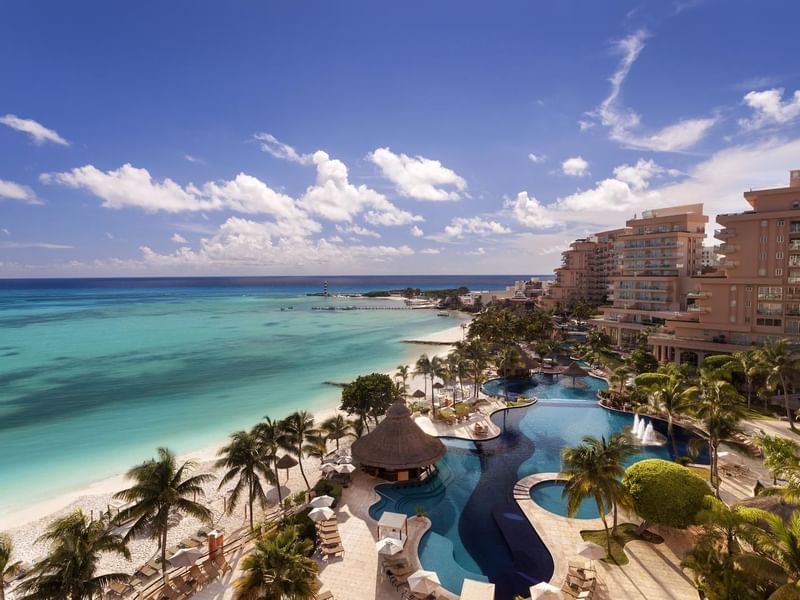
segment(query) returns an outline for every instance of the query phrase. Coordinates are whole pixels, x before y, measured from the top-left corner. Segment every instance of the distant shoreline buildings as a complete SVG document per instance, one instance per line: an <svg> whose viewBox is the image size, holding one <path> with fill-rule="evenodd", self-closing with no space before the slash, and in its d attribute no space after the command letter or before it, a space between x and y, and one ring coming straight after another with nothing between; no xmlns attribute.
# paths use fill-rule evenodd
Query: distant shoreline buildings
<svg viewBox="0 0 800 600"><path fill-rule="evenodd" d="M631 347L644 334L658 361L698 364L708 355L745 350L764 341L785 338L800 344L800 170L793 170L788 187L750 191L743 194L753 210L716 216L723 228L715 234L722 244L714 248L703 247L707 219L701 203L648 210L627 221L624 228L605 231L574 241L562 255L562 265L555 270L556 280L539 300L544 309L567 307L581 299L599 308L601 314L590 320L591 325L608 334L619 348Z"/></svg>

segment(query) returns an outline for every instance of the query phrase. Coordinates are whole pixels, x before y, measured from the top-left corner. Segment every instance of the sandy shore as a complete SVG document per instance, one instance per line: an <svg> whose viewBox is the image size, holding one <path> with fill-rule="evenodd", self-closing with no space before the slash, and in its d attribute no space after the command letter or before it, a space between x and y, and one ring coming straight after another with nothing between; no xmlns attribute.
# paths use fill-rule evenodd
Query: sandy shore
<svg viewBox="0 0 800 600"><path fill-rule="evenodd" d="M0 515L0 529L10 534L14 544L13 559L33 562L47 553L47 547L35 542L50 522L79 508L88 514L100 515L111 504L113 494L130 485L124 474L118 474L76 491L12 512ZM214 526L229 533L247 525L242 504L231 514L226 514L223 509L226 493L234 484L227 484L222 490L217 490L222 473L213 468L215 458L224 441L219 443L181 456L180 460L193 460L196 464L195 471L212 473L215 477L204 486L205 501L214 514ZM100 564L103 572L121 571L131 573L156 555L158 545L151 539L136 539L130 543L131 561L112 555L104 555ZM451 349L451 344L461 339L463 332L460 324L419 339L427 343L437 343L437 346L409 345L409 363L412 367L417 356L423 353L433 356L445 356ZM190 517L184 517L170 532L167 544L171 545L196 532L203 524ZM281 485L283 493L295 493L306 488L298 468L290 469L288 482L281 473ZM309 481L313 484L320 476L319 463L313 459L303 459ZM314 412L315 419L318 424L338 411L334 405ZM424 383L421 377L412 375L409 379L409 389L422 388ZM273 487L268 493L271 508L277 504L277 490ZM394 375L394 369L386 374Z"/></svg>

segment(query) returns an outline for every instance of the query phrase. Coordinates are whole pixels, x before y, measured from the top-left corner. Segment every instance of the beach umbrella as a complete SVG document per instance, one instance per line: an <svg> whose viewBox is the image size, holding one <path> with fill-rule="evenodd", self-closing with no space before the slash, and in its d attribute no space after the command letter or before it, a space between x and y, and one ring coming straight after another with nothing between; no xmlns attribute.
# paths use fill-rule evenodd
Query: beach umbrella
<svg viewBox="0 0 800 600"><path fill-rule="evenodd" d="M430 594L434 592L439 588L441 584L437 574L434 572L421 569L411 574L407 580L410 591L426 594Z"/></svg>
<svg viewBox="0 0 800 600"><path fill-rule="evenodd" d="M298 461L291 456L287 454L283 456L277 461L276 466L279 469L285 469L287 482L289 477L289 469L298 465Z"/></svg>
<svg viewBox="0 0 800 600"><path fill-rule="evenodd" d="M379 540L375 545L379 554L384 555L393 555L402 551L404 546L403 541L390 537Z"/></svg>
<svg viewBox="0 0 800 600"><path fill-rule="evenodd" d="M417 389L412 395L413 398L425 398L427 394L423 391L419 389Z"/></svg>
<svg viewBox="0 0 800 600"><path fill-rule="evenodd" d="M607 556L606 550L601 546L592 542L585 541L583 542L579 542L576 546L576 551L577 555L590 560L591 561L602 559Z"/></svg>
<svg viewBox="0 0 800 600"><path fill-rule="evenodd" d="M330 473L331 471L335 471L336 467L336 465L332 463L324 463L321 468L322 472L325 473Z"/></svg>
<svg viewBox="0 0 800 600"><path fill-rule="evenodd" d="M332 497L327 495L321 495L311 500L309 504L312 508L327 508L331 506L336 499Z"/></svg>
<svg viewBox="0 0 800 600"><path fill-rule="evenodd" d="M335 467L335 470L339 473L350 474L356 471L356 467L351 464L340 464Z"/></svg>
<svg viewBox="0 0 800 600"><path fill-rule="evenodd" d="M434 383L432 387L435 389L440 389L444 388L444 384L441 384L443 383L437 381L437 382Z"/></svg>
<svg viewBox="0 0 800 600"><path fill-rule="evenodd" d="M529 588L531 600L562 600L564 596L561 589L547 582L542 582Z"/></svg>
<svg viewBox="0 0 800 600"><path fill-rule="evenodd" d="M459 597L460 600L494 600L495 596L495 584L487 582L468 579L464 579L460 596Z"/></svg>
<svg viewBox="0 0 800 600"><path fill-rule="evenodd" d="M168 562L174 567L187 567L193 565L199 559L204 556L205 552L195 548L183 548L185 549L180 549L168 558Z"/></svg>
<svg viewBox="0 0 800 600"><path fill-rule="evenodd" d="M320 507L312 509L309 513L308 516L312 521L316 522L320 522L330 520L335 517L335 512L331 509L327 507Z"/></svg>
<svg viewBox="0 0 800 600"><path fill-rule="evenodd" d="M350 456L341 456L336 459L337 464L341 464L352 463L352 457Z"/></svg>

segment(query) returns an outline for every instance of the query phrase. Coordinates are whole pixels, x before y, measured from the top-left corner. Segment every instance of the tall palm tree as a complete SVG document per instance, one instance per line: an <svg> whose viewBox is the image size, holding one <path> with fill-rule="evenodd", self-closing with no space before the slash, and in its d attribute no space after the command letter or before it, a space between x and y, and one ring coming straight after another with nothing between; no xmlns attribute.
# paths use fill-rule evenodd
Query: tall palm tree
<svg viewBox="0 0 800 600"><path fill-rule="evenodd" d="M410 374L410 365L398 365L397 370L397 376L401 378L402 382L402 393L404 400L407 393L407 381Z"/></svg>
<svg viewBox="0 0 800 600"><path fill-rule="evenodd" d="M348 421L341 413L337 413L337 414L325 420L322 424L320 428L328 440L334 440L338 452L340 445L340 439L346 437L350 431L351 427Z"/></svg>
<svg viewBox="0 0 800 600"><path fill-rule="evenodd" d="M306 437L306 442L302 448L304 454L308 457L319 459L321 466L328 452L326 438L322 435L317 435L315 436Z"/></svg>
<svg viewBox="0 0 800 600"><path fill-rule="evenodd" d="M604 443L591 436L585 436L580 446L562 449L562 474L567 480L561 495L567 498L567 509L570 517L574 517L578 510L582 501L587 498L594 498L601 519L606 533L607 551L610 556L611 550L611 536L607 521L606 514L611 507L612 500L609 496L608 490L614 485L613 480L617 478L608 467L607 463L601 448Z"/></svg>
<svg viewBox="0 0 800 600"><path fill-rule="evenodd" d="M696 400L690 405L690 409L699 422L700 426L698 432L700 436L699 440L707 445L710 460L709 479L711 484L715 491L715 497L719 498L719 491L720 481L718 468L719 448L720 444L724 442L736 446L742 446L734 437L742 432L740 424L744 417L744 406L738 393L729 381L717 380L702 376L699 388L692 388L692 394L696 394Z"/></svg>
<svg viewBox="0 0 800 600"><path fill-rule="evenodd" d="M97 576L98 564L102 553L116 553L130 560L126 541L121 536L110 533L110 523L105 520L92 521L80 509L51 523L37 542L50 544L48 555L33 567L33 576L22 583L19 588L23 600L93 600L102 598L105 588L112 583L127 581L130 576L123 573L108 573Z"/></svg>
<svg viewBox="0 0 800 600"><path fill-rule="evenodd" d="M6 579L15 577L21 570L21 561L12 562L11 557L13 553L13 544L10 536L0 533L0 600L5 600L5 596L4 583Z"/></svg>
<svg viewBox="0 0 800 600"><path fill-rule="evenodd" d="M427 397L427 389L428 377L431 373L432 367L431 361L427 354L423 354L416 360L415 366L414 375L420 375L423 377L425 394Z"/></svg>
<svg viewBox="0 0 800 600"><path fill-rule="evenodd" d="M446 364L444 359L439 356L434 356L430 361L431 394L431 399L432 413L435 417L434 390L435 378L444 379L446 372Z"/></svg>
<svg viewBox="0 0 800 600"><path fill-rule="evenodd" d="M686 380L679 371L673 370L669 372L646 373L639 375L635 378L636 385L645 389L650 395L651 404L657 411L666 413L667 419L667 434L672 446L673 458L678 459L677 446L673 429L674 415L686 412L695 400L698 390L697 388L688 386Z"/></svg>
<svg viewBox="0 0 800 600"><path fill-rule="evenodd" d="M301 474L309 492L311 488L303 467L303 446L308 439L317 436L319 432L315 427L315 421L313 416L308 411L302 410L293 413L286 418L283 422L284 429L287 433L288 443L286 447L289 452L297 456Z"/></svg>
<svg viewBox="0 0 800 600"><path fill-rule="evenodd" d="M287 437L281 423L266 416L263 421L259 422L254 429L257 436L261 452L267 462L271 467L274 474L278 497L278 505L282 507L282 493L277 465L279 450L287 445Z"/></svg>
<svg viewBox="0 0 800 600"><path fill-rule="evenodd" d="M638 451L629 441L624 433L615 433L607 440L602 436L597 448L605 467L608 477L608 485L607 494L613 510L613 520L612 533L616 533L618 521L618 510L620 506L628 508L632 507L632 497L621 481L625 468L625 462Z"/></svg>
<svg viewBox="0 0 800 600"><path fill-rule="evenodd" d="M745 381L745 389L748 409L752 405L753 385L753 380L760 368L760 362L759 357L756 351L749 350L747 351L738 351L733 353L730 357L730 364L732 372L737 372L743 374Z"/></svg>
<svg viewBox="0 0 800 600"><path fill-rule="evenodd" d="M629 366L623 364L613 370L610 376L610 382L612 386L616 386L619 394L622 394L626 383L631 374L631 370Z"/></svg>
<svg viewBox="0 0 800 600"><path fill-rule="evenodd" d="M786 581L773 595L777 597L787 598L800 596L800 511L795 511L787 524L780 516L762 511L757 520L766 523L766 528L754 527L748 532L747 537L754 550L739 562L749 570L767 575L776 582ZM789 595L792 591L796 595Z"/></svg>
<svg viewBox="0 0 800 600"><path fill-rule="evenodd" d="M473 397L477 398L479 390L484 378L484 372L488 366L489 356L487 345L480 339L471 339L467 344L456 344L456 349L461 353L467 364L469 373L473 380Z"/></svg>
<svg viewBox="0 0 800 600"><path fill-rule="evenodd" d="M249 506L249 517L251 530L254 526L253 505L257 499L262 507L266 504L266 494L262 485L262 478L268 482L275 483L275 475L269 463L262 450L255 430L249 431L239 431L231 435L231 442L219 450L218 454L221 458L216 462L215 467L227 469L218 486L218 490L236 478L236 484L233 489L226 509L229 514L234 511L243 493L246 492L246 500Z"/></svg>
<svg viewBox="0 0 800 600"><path fill-rule="evenodd" d="M783 339L765 343L757 352L758 360L761 365L757 368L766 375L766 386L772 393L780 389L784 398L785 411L792 430L796 429L794 419L789 404L789 385L797 381L800 370L800 354L790 346L788 339Z"/></svg>
<svg viewBox="0 0 800 600"><path fill-rule="evenodd" d="M179 465L173 453L166 448L162 447L157 449L158 457L144 462L128 470L127 477L135 482L132 486L115 494L114 498L133 503L130 507L121 511L117 517L120 523L132 519L133 524L123 540L127 541L139 533L149 531L153 539L158 539L161 552L162 573L166 575L167 565L166 559L167 537L170 525L170 516L175 513L181 513L192 516L209 524L212 519L212 513L206 506L193 500L198 496L204 496L202 485L212 479L212 475L203 473L192 475L195 465L192 461L186 461Z"/></svg>
<svg viewBox="0 0 800 600"><path fill-rule="evenodd" d="M313 543L309 540L300 537L296 527L286 527L257 542L254 550L243 559L243 574L234 583L236 600L314 600L317 592L317 564L309 557L313 551Z"/></svg>
<svg viewBox="0 0 800 600"><path fill-rule="evenodd" d="M361 438L367 433L366 428L365 421L362 419L351 419L347 421L350 428L350 431L349 435L355 439Z"/></svg>

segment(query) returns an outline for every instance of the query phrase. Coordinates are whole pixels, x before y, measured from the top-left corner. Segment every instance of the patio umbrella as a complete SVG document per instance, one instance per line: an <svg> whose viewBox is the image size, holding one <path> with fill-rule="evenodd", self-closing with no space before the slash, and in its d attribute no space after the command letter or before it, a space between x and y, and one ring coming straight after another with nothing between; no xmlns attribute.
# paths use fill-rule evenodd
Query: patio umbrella
<svg viewBox="0 0 800 600"><path fill-rule="evenodd" d="M412 397L417 398L422 398L426 397L426 393L423 391L419 389L417 389L412 395Z"/></svg>
<svg viewBox="0 0 800 600"><path fill-rule="evenodd" d="M564 596L561 590L557 587L547 582L542 582L529 588L531 600L562 600Z"/></svg>
<svg viewBox="0 0 800 600"><path fill-rule="evenodd" d="M335 500L333 497L326 495L321 495L311 500L309 504L312 508L328 508L332 505Z"/></svg>
<svg viewBox="0 0 800 600"><path fill-rule="evenodd" d="M579 542L576 546L576 551L577 555L590 560L590 561L602 559L607 556L606 550L601 546L592 542L583 541L585 542Z"/></svg>
<svg viewBox="0 0 800 600"><path fill-rule="evenodd" d="M495 584L487 582L468 579L464 579L460 596L459 595L460 600L494 600L495 596Z"/></svg>
<svg viewBox="0 0 800 600"><path fill-rule="evenodd" d="M312 521L317 522L325 521L333 519L335 516L335 512L331 509L327 507L320 507L312 509L309 513L308 516Z"/></svg>
<svg viewBox="0 0 800 600"><path fill-rule="evenodd" d="M408 579L408 583L410 591L426 594L430 594L436 591L440 586L440 580L435 572L420 569L411 574Z"/></svg>
<svg viewBox="0 0 800 600"><path fill-rule="evenodd" d="M444 384L441 384L443 383L437 381L432 385L433 389L440 389L444 388Z"/></svg>
<svg viewBox="0 0 800 600"><path fill-rule="evenodd" d="M288 482L289 474L289 469L298 465L298 461L291 456L287 454L283 456L277 461L276 466L279 469L286 469L286 476Z"/></svg>
<svg viewBox="0 0 800 600"><path fill-rule="evenodd" d="M375 545L379 554L384 555L393 555L402 551L404 546L403 541L390 537L379 540Z"/></svg>
<svg viewBox="0 0 800 600"><path fill-rule="evenodd" d="M194 548L183 548L185 549L180 549L168 558L168 562L174 567L187 567L193 565L198 560L205 555L204 551Z"/></svg>
<svg viewBox="0 0 800 600"><path fill-rule="evenodd" d="M335 467L335 470L339 473L350 474L356 471L356 467L351 464L340 464Z"/></svg>
<svg viewBox="0 0 800 600"><path fill-rule="evenodd" d="M336 466L335 464L331 463L324 463L321 468L322 472L327 473L328 473L335 470Z"/></svg>

